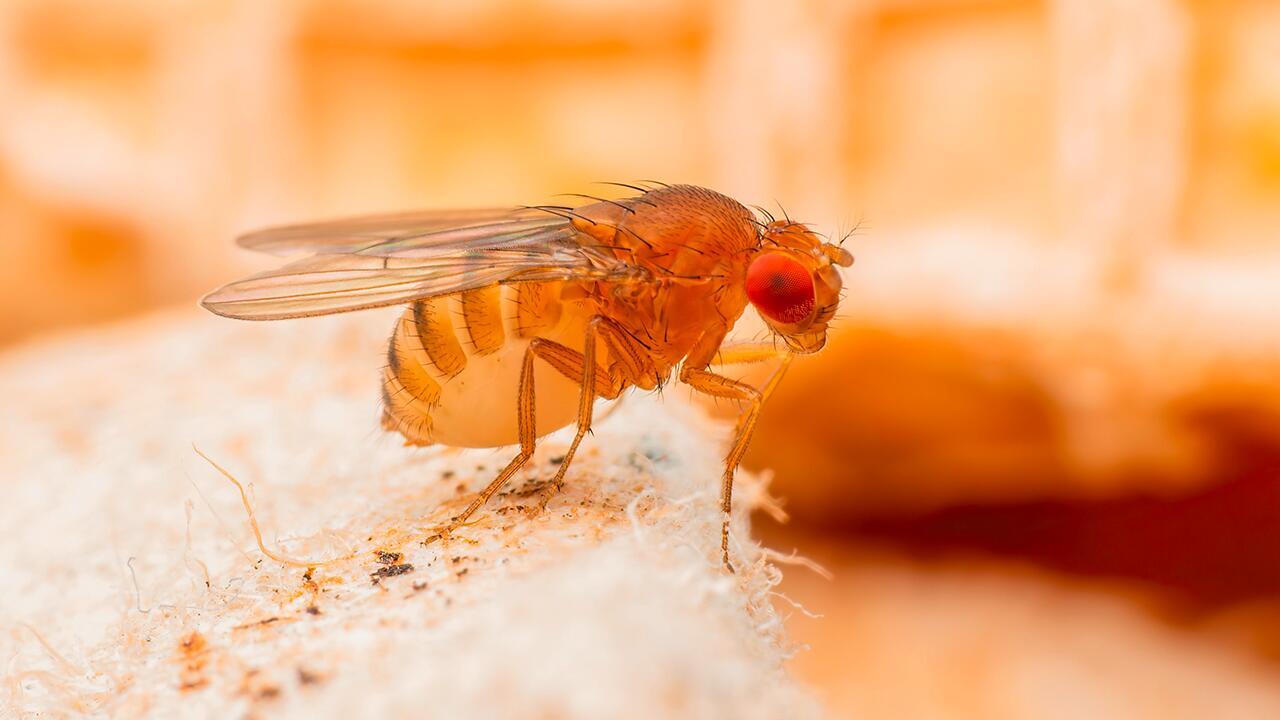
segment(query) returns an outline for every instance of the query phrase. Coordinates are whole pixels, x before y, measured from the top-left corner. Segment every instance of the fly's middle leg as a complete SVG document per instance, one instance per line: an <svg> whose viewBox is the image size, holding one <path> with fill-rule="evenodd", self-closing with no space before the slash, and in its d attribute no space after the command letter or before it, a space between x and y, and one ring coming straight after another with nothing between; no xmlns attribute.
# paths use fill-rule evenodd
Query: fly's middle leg
<svg viewBox="0 0 1280 720"><path fill-rule="evenodd" d="M582 353L554 341L538 338L531 342L530 350L562 374L580 383L580 398L576 433L548 489L540 503L540 509L544 509L551 496L563 487L564 477L585 434L590 431L593 418L594 402L597 396L609 399L617 398L630 380L638 375L641 362L639 353L631 345L629 336L605 317L596 316L588 323ZM597 340L603 341L614 359L606 369L597 363Z"/></svg>

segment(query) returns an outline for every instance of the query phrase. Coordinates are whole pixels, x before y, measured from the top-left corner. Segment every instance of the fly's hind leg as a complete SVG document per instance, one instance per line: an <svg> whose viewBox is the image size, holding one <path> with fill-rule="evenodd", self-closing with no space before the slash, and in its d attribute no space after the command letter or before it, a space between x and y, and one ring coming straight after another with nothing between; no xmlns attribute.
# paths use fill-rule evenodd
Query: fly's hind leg
<svg viewBox="0 0 1280 720"><path fill-rule="evenodd" d="M708 395L746 402L748 406L739 416L721 480L721 497L722 523L721 544L723 564L732 572L733 566L729 558L729 527L731 518L733 482L735 472L749 444L763 404L776 388L791 360L791 354L775 350L771 345L745 344L721 348L715 351L714 359L707 364L723 365L761 362L771 359L781 359L780 365L761 388L696 367L687 365L681 372L681 380L696 390ZM710 334L704 337L704 349L722 339Z"/></svg>
<svg viewBox="0 0 1280 720"><path fill-rule="evenodd" d="M620 395L627 382L638 375L641 362L640 357L628 335L603 316L594 316L587 326L582 353L558 343L541 338L534 339L529 347L532 352L568 378L580 382L580 398L576 433L554 477L539 504L539 510L544 510L551 497L563 487L564 478L580 443L591 428L595 400L597 396L613 400ZM613 360L607 369L597 363L597 338L604 341Z"/></svg>
<svg viewBox="0 0 1280 720"><path fill-rule="evenodd" d="M535 355L531 347L525 353L518 387L517 408L517 423L520 446L519 454L508 463L503 469L458 516L454 517L444 526L426 539L427 543L446 538L455 530L462 525L494 495L534 453L536 442L536 434L535 395L533 365Z"/></svg>

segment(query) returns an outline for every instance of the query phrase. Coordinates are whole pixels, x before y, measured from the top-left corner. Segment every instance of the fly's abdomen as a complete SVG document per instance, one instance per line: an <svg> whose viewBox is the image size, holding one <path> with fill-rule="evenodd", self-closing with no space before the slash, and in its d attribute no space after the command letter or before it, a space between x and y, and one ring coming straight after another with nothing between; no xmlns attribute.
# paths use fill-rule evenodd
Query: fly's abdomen
<svg viewBox="0 0 1280 720"><path fill-rule="evenodd" d="M544 337L581 351L586 320L564 310L557 283L530 283L510 286L493 286L416 302L399 317L388 348L388 363L383 374L383 426L399 432L413 445L443 444L460 447L493 447L518 443L516 403L524 355L533 337ZM541 435L568 425L576 419L579 386L540 360L535 360L536 432Z"/></svg>

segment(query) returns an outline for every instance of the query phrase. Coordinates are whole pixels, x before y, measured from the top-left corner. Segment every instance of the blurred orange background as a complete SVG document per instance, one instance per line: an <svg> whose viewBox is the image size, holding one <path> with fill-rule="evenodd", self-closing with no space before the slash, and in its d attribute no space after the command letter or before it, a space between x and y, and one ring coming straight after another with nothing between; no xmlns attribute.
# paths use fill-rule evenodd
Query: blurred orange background
<svg viewBox="0 0 1280 720"><path fill-rule="evenodd" d="M750 464L775 472L774 492L786 498L793 522L764 532L849 574L883 565L930 572L1020 573L1029 565L1054 582L1159 604L1161 622L1216 628L1230 618L1227 646L1266 659L1280 652L1280 190L1280 5L1272 0L1075 0L651 1L330 2L7 0L0 12L0 344L172 305L191 306L202 292L269 261L235 250L230 237L262 224L398 209L539 202L558 192L603 192L593 181L654 179L708 185L745 202L777 207L836 235L855 229L842 328L822 355L800 361L765 414ZM839 579L833 585L790 579L783 589L829 616L824 624L797 616L795 634L815 648L795 662L838 709L856 704L839 689L848 651L840 629L854 601Z"/></svg>

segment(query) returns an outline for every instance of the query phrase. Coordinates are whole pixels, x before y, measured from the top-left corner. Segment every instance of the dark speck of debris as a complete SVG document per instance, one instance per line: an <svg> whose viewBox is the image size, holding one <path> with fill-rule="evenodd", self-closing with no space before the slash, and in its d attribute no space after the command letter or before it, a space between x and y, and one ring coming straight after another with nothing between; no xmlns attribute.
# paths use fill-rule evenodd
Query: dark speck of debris
<svg viewBox="0 0 1280 720"><path fill-rule="evenodd" d="M549 459L550 464L555 465L560 465L565 461L565 456L561 455L557 456L554 456Z"/></svg>
<svg viewBox="0 0 1280 720"><path fill-rule="evenodd" d="M308 671L301 667L297 667L297 675L299 684L304 685L308 685L318 683L321 679L319 675Z"/></svg>
<svg viewBox="0 0 1280 720"><path fill-rule="evenodd" d="M422 581L415 581L412 585L412 589L415 591L421 591L427 588L428 584L426 580Z"/></svg>
<svg viewBox="0 0 1280 720"><path fill-rule="evenodd" d="M455 474L455 472L451 470L447 470L442 473L442 478L446 480L453 478Z"/></svg>
<svg viewBox="0 0 1280 720"><path fill-rule="evenodd" d="M414 565L409 563L403 563L401 564L388 565L380 568L370 574L373 584L377 585L382 579L405 574L414 571Z"/></svg>
<svg viewBox="0 0 1280 720"><path fill-rule="evenodd" d="M384 565L390 565L398 563L403 559L402 553L379 550L376 553L377 562Z"/></svg>
<svg viewBox="0 0 1280 720"><path fill-rule="evenodd" d="M467 574L469 568L462 568L456 573L457 577L461 577Z"/></svg>
<svg viewBox="0 0 1280 720"><path fill-rule="evenodd" d="M308 614L313 615L320 615L321 613L320 609L314 605L310 605L305 610Z"/></svg>

